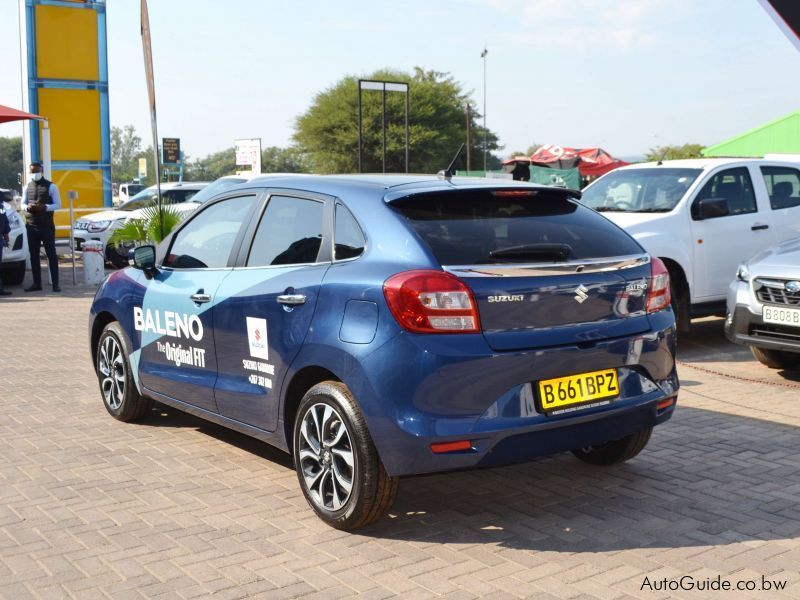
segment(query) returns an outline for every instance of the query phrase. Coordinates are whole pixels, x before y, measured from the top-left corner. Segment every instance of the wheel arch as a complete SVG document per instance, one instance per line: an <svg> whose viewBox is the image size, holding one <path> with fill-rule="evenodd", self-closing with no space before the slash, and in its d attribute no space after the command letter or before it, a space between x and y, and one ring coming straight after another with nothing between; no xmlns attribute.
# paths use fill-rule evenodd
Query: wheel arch
<svg viewBox="0 0 800 600"><path fill-rule="evenodd" d="M90 336L90 348L93 364L95 363L97 358L96 354L97 350L97 346L101 335L106 326L110 323L118 320L111 312L105 311L100 311L94 318L92 325Z"/></svg>
<svg viewBox="0 0 800 600"><path fill-rule="evenodd" d="M287 385L283 400L282 418L284 435L288 451L292 453L293 439L293 431L299 405L305 393L315 385L324 381L333 381L342 382L342 379L329 369L318 365L309 365L301 368L293 375Z"/></svg>
<svg viewBox="0 0 800 600"><path fill-rule="evenodd" d="M686 272L679 262L669 257L659 256L669 272L670 278L678 292L678 297L674 299L674 303L677 309L676 320L679 331L688 331L690 326L691 306L691 289Z"/></svg>

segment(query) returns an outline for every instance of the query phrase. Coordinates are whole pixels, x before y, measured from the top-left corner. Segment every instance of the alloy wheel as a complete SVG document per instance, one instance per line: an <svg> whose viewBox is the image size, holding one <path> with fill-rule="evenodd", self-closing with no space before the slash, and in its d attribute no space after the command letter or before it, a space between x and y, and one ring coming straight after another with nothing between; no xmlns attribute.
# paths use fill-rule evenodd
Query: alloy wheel
<svg viewBox="0 0 800 600"><path fill-rule="evenodd" d="M113 410L118 410L123 402L125 390L125 363L122 351L118 342L113 336L107 335L101 344L98 356L98 369L101 379L101 387L104 399L109 408Z"/></svg>

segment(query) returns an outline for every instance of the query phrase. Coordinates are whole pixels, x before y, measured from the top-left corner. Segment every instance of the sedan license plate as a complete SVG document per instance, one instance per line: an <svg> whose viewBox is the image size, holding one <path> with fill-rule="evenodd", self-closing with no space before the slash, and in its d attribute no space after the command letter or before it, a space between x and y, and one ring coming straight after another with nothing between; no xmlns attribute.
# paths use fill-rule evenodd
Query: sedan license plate
<svg viewBox="0 0 800 600"><path fill-rule="evenodd" d="M541 407L544 413L568 412L578 405L610 399L619 396L618 378L616 369L609 369L552 379L543 380L538 383L539 398Z"/></svg>
<svg viewBox="0 0 800 600"><path fill-rule="evenodd" d="M769 306L764 306L762 318L765 323L798 327L800 327L800 309L796 308L792 308Z"/></svg>

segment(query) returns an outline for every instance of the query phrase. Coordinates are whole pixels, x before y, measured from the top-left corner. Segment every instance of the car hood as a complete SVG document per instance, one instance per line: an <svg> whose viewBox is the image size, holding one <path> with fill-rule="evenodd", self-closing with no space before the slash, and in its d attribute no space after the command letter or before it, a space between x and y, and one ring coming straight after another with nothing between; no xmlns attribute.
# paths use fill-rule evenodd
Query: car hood
<svg viewBox="0 0 800 600"><path fill-rule="evenodd" d="M134 213L130 211L109 210L88 214L81 216L78 220L80 221L93 222L122 219L129 217Z"/></svg>
<svg viewBox="0 0 800 600"><path fill-rule="evenodd" d="M647 227L655 221L661 221L668 213L649 213L619 212L608 211L599 213L627 231L639 231Z"/></svg>
<svg viewBox="0 0 800 600"><path fill-rule="evenodd" d="M752 275L768 275L800 279L800 238L793 238L765 250L751 258L747 263Z"/></svg>

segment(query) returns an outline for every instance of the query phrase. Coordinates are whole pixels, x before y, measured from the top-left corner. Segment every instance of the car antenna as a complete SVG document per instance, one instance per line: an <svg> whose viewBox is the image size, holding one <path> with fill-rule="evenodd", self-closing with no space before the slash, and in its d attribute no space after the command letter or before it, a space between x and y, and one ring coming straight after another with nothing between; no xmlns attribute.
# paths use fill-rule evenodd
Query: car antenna
<svg viewBox="0 0 800 600"><path fill-rule="evenodd" d="M668 147L665 147L662 152L657 162L657 166L662 166L663 164L663 160L666 155L668 151Z"/></svg>
<svg viewBox="0 0 800 600"><path fill-rule="evenodd" d="M446 169L438 172L437 175L440 178L445 179L449 181L453 176L454 174L453 168L455 164L459 158L462 151L464 147L464 143L462 143L459 148L452 160Z"/></svg>

